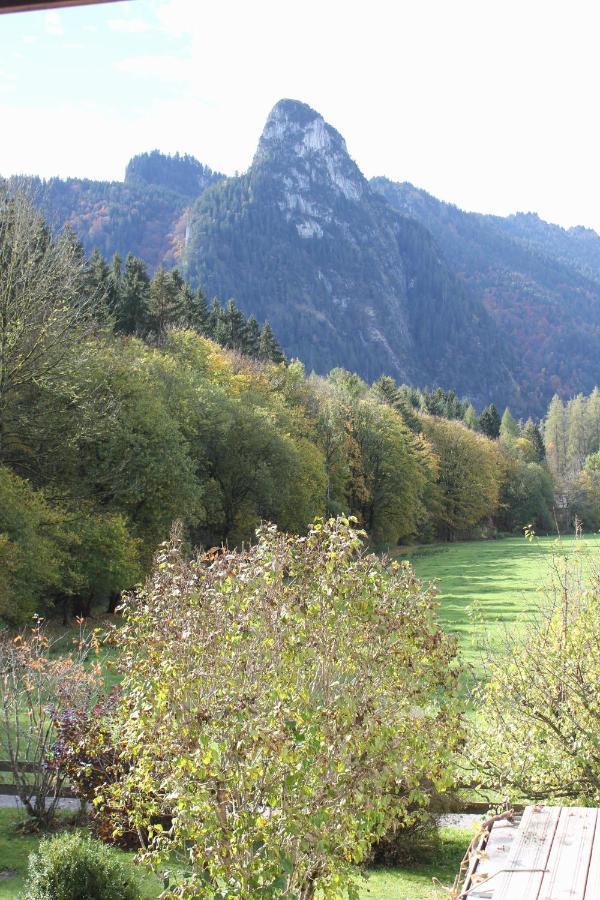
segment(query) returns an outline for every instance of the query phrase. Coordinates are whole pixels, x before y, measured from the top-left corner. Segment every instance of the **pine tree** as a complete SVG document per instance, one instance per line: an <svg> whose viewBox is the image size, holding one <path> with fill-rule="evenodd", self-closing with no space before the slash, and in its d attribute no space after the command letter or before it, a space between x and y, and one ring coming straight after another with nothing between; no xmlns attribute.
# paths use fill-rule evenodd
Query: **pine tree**
<svg viewBox="0 0 600 900"><path fill-rule="evenodd" d="M187 299L186 321L187 325L203 336L209 336L209 324L210 312L204 295L200 288L195 294L191 294Z"/></svg>
<svg viewBox="0 0 600 900"><path fill-rule="evenodd" d="M126 259L117 313L116 330L129 334L143 334L148 329L148 309L150 280L143 261L129 253Z"/></svg>
<svg viewBox="0 0 600 900"><path fill-rule="evenodd" d="M580 471L589 452L590 443L587 432L586 398L580 393L568 403L566 412L567 418L567 467L573 474Z"/></svg>
<svg viewBox="0 0 600 900"><path fill-rule="evenodd" d="M479 420L479 424L481 432L492 439L498 438L500 434L501 419L497 409L494 404L489 404L482 412Z"/></svg>
<svg viewBox="0 0 600 900"><path fill-rule="evenodd" d="M414 408L407 398L406 392L399 388L393 378L383 375L373 385L374 392L378 399L395 409L402 417L405 423L411 431L416 432L420 431L420 424Z"/></svg>
<svg viewBox="0 0 600 900"><path fill-rule="evenodd" d="M244 353L253 358L257 357L259 352L260 336L260 328L255 317L251 314L246 320L243 329L243 344L241 348Z"/></svg>
<svg viewBox="0 0 600 900"><path fill-rule="evenodd" d="M122 261L119 254L115 252L110 265L107 280L107 306L111 314L115 315L119 309L123 283Z"/></svg>
<svg viewBox="0 0 600 900"><path fill-rule="evenodd" d="M223 313L223 309L218 298L214 297L211 308L209 313L207 327L207 337L218 342L218 336L220 329L220 325Z"/></svg>
<svg viewBox="0 0 600 900"><path fill-rule="evenodd" d="M587 430L589 441L588 453L594 453L600 450L600 390L597 386L589 396L586 409L587 426Z"/></svg>
<svg viewBox="0 0 600 900"><path fill-rule="evenodd" d="M535 454L535 460L538 462L543 462L546 455L543 438L540 430L537 424L530 418L529 418L526 423L522 434L533 446Z"/></svg>
<svg viewBox="0 0 600 900"><path fill-rule="evenodd" d="M176 270L169 272L162 266L155 274L150 284L148 300L148 327L156 335L159 340L163 337L168 328L181 323L184 316L184 283Z"/></svg>
<svg viewBox="0 0 600 900"><path fill-rule="evenodd" d="M94 247L88 263L86 275L87 285L93 296L104 297L106 293L107 284L110 272L109 268L104 258L98 249Z"/></svg>
<svg viewBox="0 0 600 900"><path fill-rule="evenodd" d="M265 322L261 331L260 336L258 356L261 360L274 362L278 364L284 362L285 358L280 346L276 339L269 323Z"/></svg>
<svg viewBox="0 0 600 900"><path fill-rule="evenodd" d="M241 350L243 345L245 320L243 315L236 305L234 300L230 299L221 315L217 340L221 345L228 349Z"/></svg>

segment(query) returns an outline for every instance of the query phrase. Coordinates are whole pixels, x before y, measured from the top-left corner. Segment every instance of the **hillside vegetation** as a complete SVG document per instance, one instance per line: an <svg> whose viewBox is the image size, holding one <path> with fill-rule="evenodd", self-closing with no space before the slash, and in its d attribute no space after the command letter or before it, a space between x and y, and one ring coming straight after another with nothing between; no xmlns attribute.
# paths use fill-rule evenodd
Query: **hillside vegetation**
<svg viewBox="0 0 600 900"><path fill-rule="evenodd" d="M26 200L3 191L0 242L3 266L12 273L0 290L2 320L0 386L0 554L7 576L0 589L0 614L14 624L55 607L85 615L101 603L112 610L121 592L143 577L158 543L165 539L174 520L181 519L191 546L250 541L260 521L271 520L287 531L302 533L318 515L352 514L378 548L412 540L445 540L532 527L548 530L557 518L568 528L576 515L592 528L599 519L600 405L596 394L574 400L566 411L556 398L546 424L546 446L534 421L517 423L507 409L502 418L491 404L478 416L470 403L442 390L423 392L385 377L370 385L348 370L333 369L326 378L306 373L301 362L286 363L270 325L244 316L233 302L208 306L201 291L192 291L176 270L159 269L151 279L142 261L130 255L123 266L116 256L109 266L97 252L88 259L69 231L56 239ZM555 505L554 485L561 494Z"/></svg>

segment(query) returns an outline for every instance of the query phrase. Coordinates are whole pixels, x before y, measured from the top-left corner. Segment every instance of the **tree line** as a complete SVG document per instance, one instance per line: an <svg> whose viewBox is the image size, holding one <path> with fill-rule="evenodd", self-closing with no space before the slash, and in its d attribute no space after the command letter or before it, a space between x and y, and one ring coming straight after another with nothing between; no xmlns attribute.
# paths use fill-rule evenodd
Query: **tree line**
<svg viewBox="0 0 600 900"><path fill-rule="evenodd" d="M87 614L98 604L113 608L121 591L144 577L157 545L167 537L173 519L182 520L189 546L238 545L252 540L256 529L265 519L288 531L301 534L317 515L353 514L378 548L412 540L449 540L531 525L553 527L553 484L538 426L533 421L520 425L488 406L478 417L470 404L443 390L420 391L384 378L370 386L354 374L337 368L326 377L307 374L299 361L286 362L270 327L242 314L234 302L208 304L200 291L192 292L177 272L159 269L151 279L137 258L107 262L96 252L88 260L70 232L55 238L28 202L0 191L0 565L5 575L0 586L0 616L14 624L57 607L65 614Z"/></svg>

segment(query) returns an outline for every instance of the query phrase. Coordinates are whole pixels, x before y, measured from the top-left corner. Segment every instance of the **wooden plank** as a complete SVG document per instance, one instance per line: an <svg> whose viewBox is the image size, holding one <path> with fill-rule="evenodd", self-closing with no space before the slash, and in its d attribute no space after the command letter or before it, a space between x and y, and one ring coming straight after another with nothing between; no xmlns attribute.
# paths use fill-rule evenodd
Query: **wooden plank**
<svg viewBox="0 0 600 900"><path fill-rule="evenodd" d="M494 896L494 889L497 879L497 873L507 867L507 861L515 838L518 833L517 825L506 821L499 821L494 824L484 851L484 856L478 860L470 881L465 886L470 889L463 895L474 900L488 900ZM485 882L478 886L477 881L482 878Z"/></svg>
<svg viewBox="0 0 600 900"><path fill-rule="evenodd" d="M543 877L537 900L583 900L590 862L598 810L590 808L563 807L557 827L546 867L548 871Z"/></svg>
<svg viewBox="0 0 600 900"><path fill-rule="evenodd" d="M528 806L525 810L518 832L506 861L506 870L496 876L490 884L494 886L493 896L494 900L537 900L561 811L559 807Z"/></svg>
<svg viewBox="0 0 600 900"><path fill-rule="evenodd" d="M472 882L472 877L478 865L479 861L478 854L486 844L490 836L485 832L481 832L477 839L476 847L471 853L469 858L467 870L463 882L463 892L459 895L458 900L462 900L466 896L465 892Z"/></svg>
<svg viewBox="0 0 600 900"><path fill-rule="evenodd" d="M25 761L24 761L18 764L19 769L21 772L28 773L38 772L40 769L40 765ZM13 766L10 761L0 760L0 772L13 772Z"/></svg>
<svg viewBox="0 0 600 900"><path fill-rule="evenodd" d="M0 13L8 13L32 11L55 9L112 2L119 2L119 0L36 0L5 0L0 0Z"/></svg>
<svg viewBox="0 0 600 900"><path fill-rule="evenodd" d="M586 882L584 900L597 900L600 896L600 811L596 821L596 825L589 867Z"/></svg>

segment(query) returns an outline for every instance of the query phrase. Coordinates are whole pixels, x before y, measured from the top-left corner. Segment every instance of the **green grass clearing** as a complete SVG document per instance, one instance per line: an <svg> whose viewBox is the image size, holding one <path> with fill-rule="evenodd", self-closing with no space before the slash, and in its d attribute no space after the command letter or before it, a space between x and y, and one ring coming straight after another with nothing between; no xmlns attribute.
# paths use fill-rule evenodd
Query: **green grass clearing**
<svg viewBox="0 0 600 900"><path fill-rule="evenodd" d="M481 662L481 653L488 637L492 645L500 642L507 627L514 635L514 630L534 616L544 586L549 582L552 560L557 551L557 539L542 537L529 542L523 536L496 540L432 545L407 550L399 555L411 561L418 576L424 580L437 582L440 592L440 619L443 627L457 636L465 661L479 670ZM561 538L559 552L572 556L579 553L586 562L600 556L600 535L592 534L577 540L570 536Z"/></svg>

